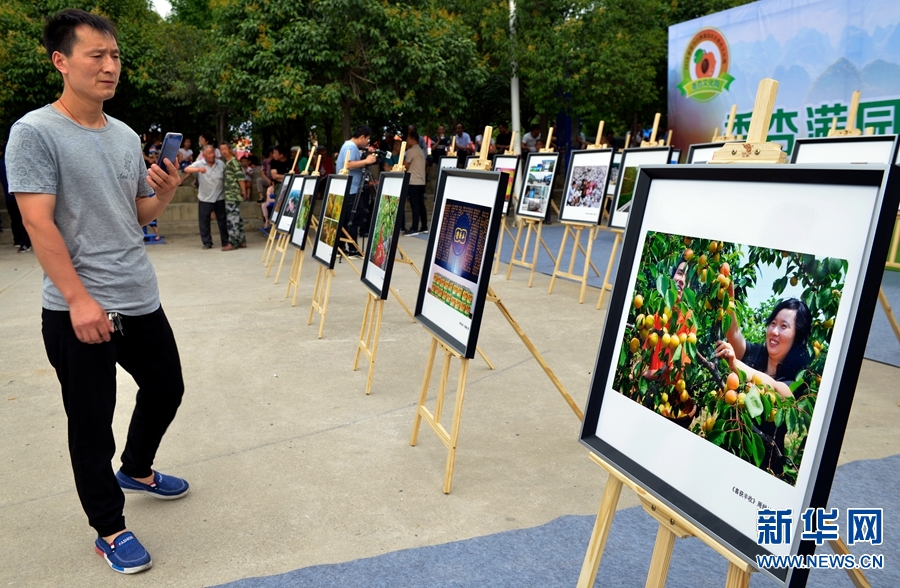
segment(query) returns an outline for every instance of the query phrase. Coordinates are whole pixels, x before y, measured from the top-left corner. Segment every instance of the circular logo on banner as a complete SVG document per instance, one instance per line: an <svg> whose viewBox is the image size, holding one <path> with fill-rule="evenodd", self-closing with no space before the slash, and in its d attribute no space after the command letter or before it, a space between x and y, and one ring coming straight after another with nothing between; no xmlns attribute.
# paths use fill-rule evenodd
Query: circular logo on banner
<svg viewBox="0 0 900 588"><path fill-rule="evenodd" d="M678 86L682 95L698 102L706 102L710 101L723 91L728 90L730 83L735 79L727 73L730 66L730 56L727 42L723 34L715 28L704 28L695 34L687 46L683 59L682 74L682 82Z"/></svg>
<svg viewBox="0 0 900 588"><path fill-rule="evenodd" d="M455 256L461 256L465 250L471 225L468 216L463 213L456 221L454 228L452 249Z"/></svg>

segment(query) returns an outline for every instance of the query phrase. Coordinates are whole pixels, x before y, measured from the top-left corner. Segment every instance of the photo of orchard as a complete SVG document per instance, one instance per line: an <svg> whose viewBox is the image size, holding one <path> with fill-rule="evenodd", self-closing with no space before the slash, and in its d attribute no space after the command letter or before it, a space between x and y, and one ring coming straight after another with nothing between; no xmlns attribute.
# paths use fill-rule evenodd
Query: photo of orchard
<svg viewBox="0 0 900 588"><path fill-rule="evenodd" d="M847 270L847 261L794 252L648 231L640 262L612 388L660 415L793 486L804 451Z"/></svg>

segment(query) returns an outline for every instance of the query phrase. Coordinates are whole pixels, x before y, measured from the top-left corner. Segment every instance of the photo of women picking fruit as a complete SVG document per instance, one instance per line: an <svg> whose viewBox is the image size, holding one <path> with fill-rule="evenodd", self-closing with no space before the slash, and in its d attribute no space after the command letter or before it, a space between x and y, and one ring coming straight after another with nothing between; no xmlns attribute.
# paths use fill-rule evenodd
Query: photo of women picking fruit
<svg viewBox="0 0 900 588"><path fill-rule="evenodd" d="M802 459L846 275L848 263L841 259L817 257L807 254L648 231L642 254L613 383L614 389L665 418L793 486Z"/></svg>

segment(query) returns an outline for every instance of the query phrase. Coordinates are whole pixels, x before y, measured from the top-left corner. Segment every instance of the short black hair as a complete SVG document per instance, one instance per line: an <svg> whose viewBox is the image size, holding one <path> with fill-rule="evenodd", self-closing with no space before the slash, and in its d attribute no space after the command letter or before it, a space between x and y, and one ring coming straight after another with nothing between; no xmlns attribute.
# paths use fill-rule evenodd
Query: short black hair
<svg viewBox="0 0 900 588"><path fill-rule="evenodd" d="M105 18L79 9L67 9L50 16L46 19L43 30L43 43L48 56L52 60L53 53L58 51L67 57L71 57L73 48L77 40L77 35L75 30L78 26L85 25L110 36L118 42L117 31L112 22Z"/></svg>
<svg viewBox="0 0 900 588"><path fill-rule="evenodd" d="M540 130L540 124L533 124L530 130L532 131L536 130Z"/></svg>
<svg viewBox="0 0 900 588"><path fill-rule="evenodd" d="M208 133L201 133L200 137L204 139L204 140L207 144L214 145L215 143L215 139L212 134Z"/></svg>
<svg viewBox="0 0 900 588"><path fill-rule="evenodd" d="M352 138L357 138L363 136L372 136L372 131L370 127L366 125L360 125L356 127Z"/></svg>
<svg viewBox="0 0 900 588"><path fill-rule="evenodd" d="M411 126L410 127L407 134L407 138L412 140L418 142L419 139L419 135L415 127Z"/></svg>

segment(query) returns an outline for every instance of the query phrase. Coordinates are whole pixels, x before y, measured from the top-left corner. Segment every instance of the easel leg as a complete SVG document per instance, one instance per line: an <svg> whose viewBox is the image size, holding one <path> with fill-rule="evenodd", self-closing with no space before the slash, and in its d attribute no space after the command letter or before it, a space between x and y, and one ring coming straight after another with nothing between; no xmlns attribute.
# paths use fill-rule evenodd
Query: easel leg
<svg viewBox="0 0 900 588"><path fill-rule="evenodd" d="M427 398L427 393L430 382L438 344L438 340L432 337L432 343L430 348L422 387L414 421L410 442L411 447L416 445L422 417L421 411L425 406L425 402Z"/></svg>
<svg viewBox="0 0 900 588"><path fill-rule="evenodd" d="M879 300L881 303L884 311L895 335L900 343L900 327L890 305L890 304L882 288L879 288Z"/></svg>
<svg viewBox="0 0 900 588"><path fill-rule="evenodd" d="M506 218L501 218L501 224L500 231L498 237L498 241L497 248L494 260L494 264L492 274L496 275L498 271L504 237L504 233L507 229Z"/></svg>
<svg viewBox="0 0 900 588"><path fill-rule="evenodd" d="M597 230L597 227L592 227L589 233L587 249L584 252L586 258L582 278L579 300L579 304L583 304L585 296L588 279L589 268L594 266L591 262L592 249Z"/></svg>
<svg viewBox="0 0 900 588"><path fill-rule="evenodd" d="M514 264L516 252L519 250L519 243L524 222L525 221L520 220L518 226L514 243L514 247L508 269L506 277L507 282L510 279L512 270ZM526 246L527 244L527 237L526 239Z"/></svg>
<svg viewBox="0 0 900 588"><path fill-rule="evenodd" d="M476 346L476 350L477 352L482 358L486 364L491 370L495 370L495 367L480 347L481 346Z"/></svg>
<svg viewBox="0 0 900 588"><path fill-rule="evenodd" d="M622 481L609 475L601 501L600 506L577 584L577 588L594 588L597 573L604 550L623 485Z"/></svg>
<svg viewBox="0 0 900 588"><path fill-rule="evenodd" d="M311 306L308 321L308 325L311 325L315 310L320 298L320 293L323 285L322 282L322 272L324 271L324 267L320 265L317 271L316 283L315 283Z"/></svg>
<svg viewBox="0 0 900 588"><path fill-rule="evenodd" d="M366 394L369 395L370 393L374 374L374 370L378 344L380 336L380 331L384 306L384 300L378 300L375 304L377 307L377 316L371 342L371 355L367 379L366 390Z"/></svg>
<svg viewBox="0 0 900 588"><path fill-rule="evenodd" d="M367 297L363 321L360 333L353 367L353 371L358 371L358 364L360 356L362 350L363 342L368 340L368 334L367 329L370 325L370 308L374 297L370 293Z"/></svg>
<svg viewBox="0 0 900 588"><path fill-rule="evenodd" d="M266 258L265 263L267 270L265 277L268 278L271 272L277 252L278 242L281 236L276 234L273 240L273 244L269 251L268 257ZM275 231L274 227L272 227L271 231Z"/></svg>
<svg viewBox="0 0 900 588"><path fill-rule="evenodd" d="M528 286L530 288L532 287L536 268L536 264L539 253L539 244L543 242L541 237L542 223L534 223L537 224L536 237L534 248L534 252L531 265L531 268ZM526 247L528 240L526 237Z"/></svg>
<svg viewBox="0 0 900 588"><path fill-rule="evenodd" d="M565 247L570 230L570 227L567 225L564 232L558 254L555 261L555 264L548 291L548 295L552 293L561 262L565 251Z"/></svg>
<svg viewBox="0 0 900 588"><path fill-rule="evenodd" d="M296 279L297 267L299 263L299 256L300 250L295 248L290 272L289 275L285 298L290 297L291 287L296 284Z"/></svg>
<svg viewBox="0 0 900 588"><path fill-rule="evenodd" d="M299 289L299 283L302 273L303 266L304 260L304 251L298 250L298 254L299 258L298 266L296 274L294 294L292 298L292 302L291 306L293 307L296 305L296 301Z"/></svg>
<svg viewBox="0 0 900 588"><path fill-rule="evenodd" d="M597 310L601 309L605 295L607 289L612 289L612 285L608 282L610 277L615 260L617 250L622 238L622 233L616 230L614 243L612 248L608 265L604 278L603 284L598 302L596 306Z"/></svg>
<svg viewBox="0 0 900 588"><path fill-rule="evenodd" d="M581 252L585 255L587 262L597 277L602 277L596 266L592 262L590 254L579 242L578 246ZM590 232L588 250L592 249L593 241L596 239L601 227L597 226L592 226Z"/></svg>
<svg viewBox="0 0 900 588"><path fill-rule="evenodd" d="M849 577L855 588L871 588L871 585L861 570L857 569L849 569L846 570ZM843 555L849 555L850 551L841 537L834 541L829 541L829 545L836 554Z"/></svg>
<svg viewBox="0 0 900 588"><path fill-rule="evenodd" d="M667 576L676 537L674 533L661 525L659 525L647 579L646 588L664 588L666 583Z"/></svg>
<svg viewBox="0 0 900 588"><path fill-rule="evenodd" d="M725 588L749 588L750 584L750 573L743 570L734 564L730 562L726 578Z"/></svg>
<svg viewBox="0 0 900 588"><path fill-rule="evenodd" d="M330 294L330 290L334 274L334 270L327 270L327 278L324 297L324 302L321 306L321 314L320 325L318 333L318 338L321 339L323 335L325 321Z"/></svg>
<svg viewBox="0 0 900 588"><path fill-rule="evenodd" d="M469 359L462 358L461 363L453 418L453 422L450 437L450 444L445 471L443 491L446 494L450 494L453 474L461 420L461 415L465 391Z"/></svg>
<svg viewBox="0 0 900 588"><path fill-rule="evenodd" d="M281 256L274 282L272 283L277 284L284 262L287 250L287 242L290 236L286 235L282 237L276 250L281 252Z"/></svg>

